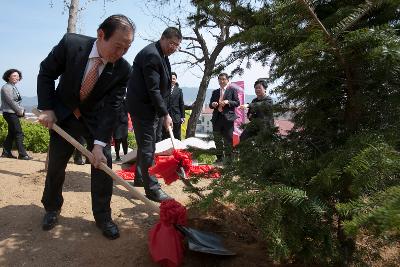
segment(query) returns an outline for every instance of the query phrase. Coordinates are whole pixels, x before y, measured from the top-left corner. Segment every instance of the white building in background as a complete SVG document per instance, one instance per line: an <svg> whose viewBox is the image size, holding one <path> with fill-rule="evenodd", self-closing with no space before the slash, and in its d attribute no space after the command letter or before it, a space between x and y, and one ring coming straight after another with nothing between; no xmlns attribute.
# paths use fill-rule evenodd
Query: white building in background
<svg viewBox="0 0 400 267"><path fill-rule="evenodd" d="M196 127L196 136L200 136L204 135L206 136L212 133L213 130L211 121L213 109L211 109L207 107L205 107L199 117Z"/></svg>

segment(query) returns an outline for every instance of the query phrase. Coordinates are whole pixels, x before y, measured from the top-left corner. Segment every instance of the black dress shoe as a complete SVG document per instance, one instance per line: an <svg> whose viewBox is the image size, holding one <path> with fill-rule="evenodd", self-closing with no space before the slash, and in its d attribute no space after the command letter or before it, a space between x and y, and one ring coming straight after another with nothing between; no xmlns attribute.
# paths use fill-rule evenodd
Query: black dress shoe
<svg viewBox="0 0 400 267"><path fill-rule="evenodd" d="M11 152L6 152L8 151L3 150L1 157L8 158L12 158L16 159L17 157L14 156L14 154L13 156Z"/></svg>
<svg viewBox="0 0 400 267"><path fill-rule="evenodd" d="M43 218L42 227L43 230L47 231L53 229L56 224L58 220L58 217L59 211L49 211L48 213L47 211Z"/></svg>
<svg viewBox="0 0 400 267"><path fill-rule="evenodd" d="M20 155L19 154L18 159L23 160L32 160L33 158L28 155L23 155L25 156Z"/></svg>
<svg viewBox="0 0 400 267"><path fill-rule="evenodd" d="M103 222L96 222L96 226L101 229L104 236L109 239L112 240L119 238L120 234L119 235L119 230L116 224L111 220Z"/></svg>
<svg viewBox="0 0 400 267"><path fill-rule="evenodd" d="M133 184L134 187L144 187L144 183L142 179L136 178L135 177Z"/></svg>
<svg viewBox="0 0 400 267"><path fill-rule="evenodd" d="M161 202L165 200L172 199L172 198L161 189L156 189L158 190L151 190L147 192L146 193L146 197L151 200L157 202Z"/></svg>

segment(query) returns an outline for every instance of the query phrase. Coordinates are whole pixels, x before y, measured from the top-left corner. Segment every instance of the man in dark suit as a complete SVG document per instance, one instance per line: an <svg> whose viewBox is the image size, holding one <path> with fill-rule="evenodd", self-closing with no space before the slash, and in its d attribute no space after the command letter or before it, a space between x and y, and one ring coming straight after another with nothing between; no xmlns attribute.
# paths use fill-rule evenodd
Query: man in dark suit
<svg viewBox="0 0 400 267"><path fill-rule="evenodd" d="M233 146L233 138L234 122L237 117L235 113L235 108L239 106L240 102L239 101L237 89L233 86L229 84L229 76L225 73L218 74L218 80L220 88L213 91L210 100L209 106L213 111L212 118L213 132L216 149L217 162L222 162L224 152L226 160L230 160Z"/></svg>
<svg viewBox="0 0 400 267"><path fill-rule="evenodd" d="M41 63L37 82L38 108L43 111L39 117L39 122L49 128L55 123L72 136L78 139L81 135L86 139L88 147L92 152L91 163L91 186L92 210L96 224L107 238L114 239L119 237L119 231L117 225L112 221L110 204L112 193L113 181L111 177L98 168L101 162L107 163L110 168L112 164L110 145L111 136L118 109L121 105L131 69L130 64L122 58L129 48L134 39L135 26L130 19L122 15L114 15L107 18L99 27L97 31L97 39L82 35L67 33ZM55 225L63 203L62 188L65 177L66 166L75 148L55 132L51 130L48 168L42 200L46 213L44 217L42 226L43 230L51 230ZM54 81L59 78L57 89Z"/></svg>
<svg viewBox="0 0 400 267"><path fill-rule="evenodd" d="M171 69L168 57L178 50L183 36L177 28L169 27L163 33L160 40L150 44L141 50L137 55L133 63L132 73L128 85L127 99L128 103L128 109L131 115L137 144L138 147L134 186L144 186L146 196L153 201L160 202L170 198L161 188L156 177L149 175L148 170L153 164L156 140L156 132L159 119L163 119L163 125L166 129L174 125L167 109L166 99L169 97L171 88Z"/></svg>
<svg viewBox="0 0 400 267"><path fill-rule="evenodd" d="M173 133L175 138L181 140L181 125L185 120L185 108L183 99L183 95L182 91L177 82L177 74L174 72L172 72L171 77L171 92L168 98L167 103L167 108L173 122ZM170 138L168 131L164 129L163 138L164 139Z"/></svg>

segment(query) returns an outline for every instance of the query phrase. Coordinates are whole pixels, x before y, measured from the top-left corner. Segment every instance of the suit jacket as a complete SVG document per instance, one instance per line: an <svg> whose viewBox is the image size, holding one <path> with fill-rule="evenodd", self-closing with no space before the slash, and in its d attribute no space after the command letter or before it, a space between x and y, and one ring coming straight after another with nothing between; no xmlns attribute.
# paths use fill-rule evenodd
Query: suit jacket
<svg viewBox="0 0 400 267"><path fill-rule="evenodd" d="M6 83L1 89L1 111L11 113L15 113L19 116L23 116L23 115L25 111L21 104L22 100L22 99L16 86L10 83Z"/></svg>
<svg viewBox="0 0 400 267"><path fill-rule="evenodd" d="M233 85L229 85L227 89L226 89L224 93L223 100L228 100L229 103L223 107L222 114L225 118L226 120L230 121L234 121L237 117L235 113L235 108L239 106L240 104L236 87ZM219 102L220 94L220 89L217 89L212 92L212 95L210 99L209 108L214 109L213 112L211 121L214 123L217 119L217 116L219 116L218 105L215 109L212 105L213 102Z"/></svg>
<svg viewBox="0 0 400 267"><path fill-rule="evenodd" d="M128 117L126 101L123 101L119 109L118 110L118 114L116 122L114 129L113 135L114 139L122 139L126 137L128 133Z"/></svg>
<svg viewBox="0 0 400 267"><path fill-rule="evenodd" d="M85 100L81 102L79 97L81 84L90 52L96 39L91 37L75 34L67 33L48 55L41 63L37 81L38 108L44 110L54 110L58 121L61 122L66 118L72 114L74 109L79 108L82 115L82 119L95 139L107 143L110 141L114 124L117 118L117 111L122 102L131 68L128 62L122 58L113 64L107 63L90 94ZM59 77L59 82L57 88L55 88L55 80Z"/></svg>
<svg viewBox="0 0 400 267"><path fill-rule="evenodd" d="M167 106L168 107L168 111L173 121L173 123L181 123L181 118L185 118L185 110L182 91L178 84L176 84L171 93L168 99Z"/></svg>
<svg viewBox="0 0 400 267"><path fill-rule="evenodd" d="M273 103L272 98L266 95L265 97L261 99L256 98L255 97L249 105L249 109L247 115L247 116L250 121L254 119L259 119L263 120L265 124L269 127L274 127L273 108Z"/></svg>
<svg viewBox="0 0 400 267"><path fill-rule="evenodd" d="M133 63L131 76L128 85L127 99L129 111L131 115L143 119L153 120L157 117L161 117L168 114L167 103L167 99L170 95L171 81L171 68L168 58L163 55L159 41L148 45L139 52L136 56Z"/></svg>
<svg viewBox="0 0 400 267"><path fill-rule="evenodd" d="M128 124L128 112L126 100L123 100L123 101L119 109L118 110L118 116L117 120L118 124Z"/></svg>

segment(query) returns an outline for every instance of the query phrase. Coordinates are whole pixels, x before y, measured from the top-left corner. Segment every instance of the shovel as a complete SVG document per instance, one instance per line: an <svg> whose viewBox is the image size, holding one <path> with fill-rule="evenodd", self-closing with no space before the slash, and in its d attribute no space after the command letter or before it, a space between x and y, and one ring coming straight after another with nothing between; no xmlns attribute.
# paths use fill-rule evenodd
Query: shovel
<svg viewBox="0 0 400 267"><path fill-rule="evenodd" d="M175 225L176 228L184 235L189 238L188 239L189 250L205 253L217 255L222 255L229 256L237 254L228 250L223 246L222 241L220 237L212 233L199 231L197 230L180 225ZM177 173L184 185L188 187L198 196L203 199L205 196L196 188L192 184L187 178L183 167L180 167ZM168 130L173 148L175 151L175 144L173 132L171 127L168 127Z"/></svg>
<svg viewBox="0 0 400 267"><path fill-rule="evenodd" d="M187 179L186 174L183 167L180 167L178 171L177 169L177 173L180 179L184 184L186 186L194 193L199 197L203 200L205 196L196 188L193 186L191 182ZM169 133L171 142L174 150L176 149L173 132L172 128L169 125L168 130Z"/></svg>
<svg viewBox="0 0 400 267"><path fill-rule="evenodd" d="M234 255L237 254L224 248L220 238L214 234L203 232L180 225L175 225L176 229L180 231L187 238L190 250L217 255ZM116 182L126 188L133 197L139 199L149 206L154 213L159 213L159 206L152 201L148 199L127 182L116 174L112 169L102 162L99 168L108 174ZM56 124L54 123L51 130L53 130L82 153L85 157L91 158L92 153L88 150ZM39 110L33 108L33 112L38 118L40 114Z"/></svg>

